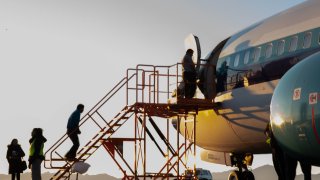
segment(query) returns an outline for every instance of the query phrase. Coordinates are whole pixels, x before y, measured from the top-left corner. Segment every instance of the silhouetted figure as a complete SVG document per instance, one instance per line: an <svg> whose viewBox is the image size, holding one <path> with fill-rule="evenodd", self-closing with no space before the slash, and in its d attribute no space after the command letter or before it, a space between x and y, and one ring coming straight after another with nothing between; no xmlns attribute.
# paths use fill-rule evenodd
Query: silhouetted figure
<svg viewBox="0 0 320 180"><path fill-rule="evenodd" d="M303 161L299 161L300 165L301 168L304 175L304 180L311 180L312 175L311 172L312 168L311 164Z"/></svg>
<svg viewBox="0 0 320 180"><path fill-rule="evenodd" d="M8 145L8 148L6 157L8 161L9 165L9 174L13 175L12 176L12 180L15 180L15 176L17 180L20 180L20 173L23 173L22 164L22 157L26 156L25 155L25 154L21 147L18 143L18 141L17 139L13 139L10 145Z"/></svg>
<svg viewBox="0 0 320 180"><path fill-rule="evenodd" d="M271 129L270 123L269 122L266 128L265 133L265 134L267 137L267 144L269 144L271 148L272 152L272 158L275 170L278 176L278 179L281 180L285 180L285 159L284 154L282 150L276 140Z"/></svg>
<svg viewBox="0 0 320 180"><path fill-rule="evenodd" d="M218 70L217 75L217 92L222 92L226 90L227 77L228 73L228 66L226 61L224 61L221 66Z"/></svg>
<svg viewBox="0 0 320 180"><path fill-rule="evenodd" d="M297 160L286 154L285 155L285 163L286 167L285 172L286 180L294 180L296 175L297 162L298 162ZM311 166L312 168L311 164L308 163L303 161L298 161L300 162L300 166L304 175L304 180L311 180Z"/></svg>
<svg viewBox="0 0 320 180"><path fill-rule="evenodd" d="M44 159L44 144L47 140L43 135L43 130L40 128L34 128L31 134L32 137L31 138L29 141L30 145L29 160L29 167L31 170L32 180L41 180L41 164Z"/></svg>
<svg viewBox="0 0 320 180"><path fill-rule="evenodd" d="M186 53L182 60L183 71L182 78L183 76L184 86L184 92L185 98L191 98L194 96L196 89L196 81L197 75L195 65L192 59L193 54L193 50L192 49L188 49L186 52Z"/></svg>
<svg viewBox="0 0 320 180"><path fill-rule="evenodd" d="M69 160L71 161L75 160L77 151L80 145L79 140L78 134L82 133L81 132L79 129L80 116L84 109L84 105L83 104L79 104L78 106L77 104L77 109L72 113L68 120L67 129L67 133L73 144L73 145L70 150L66 153L65 157Z"/></svg>
<svg viewBox="0 0 320 180"><path fill-rule="evenodd" d="M267 137L267 143L271 146L272 152L272 158L275 170L278 176L278 180L294 180L296 175L296 170L298 161L290 156L285 152L283 151L277 142L274 136L270 126L270 123L268 123L265 133ZM311 168L312 166L308 162L300 161L300 166L303 172L304 176L304 180L311 180Z"/></svg>

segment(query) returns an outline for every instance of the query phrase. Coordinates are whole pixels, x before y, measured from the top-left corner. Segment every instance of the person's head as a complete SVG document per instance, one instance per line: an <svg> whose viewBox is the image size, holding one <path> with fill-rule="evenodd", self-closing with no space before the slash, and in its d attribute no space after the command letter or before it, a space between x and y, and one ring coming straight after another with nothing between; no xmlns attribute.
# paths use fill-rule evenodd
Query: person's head
<svg viewBox="0 0 320 180"><path fill-rule="evenodd" d="M193 55L194 51L192 49L188 49L186 52L186 54L187 54L191 56Z"/></svg>
<svg viewBox="0 0 320 180"><path fill-rule="evenodd" d="M43 130L40 128L34 128L32 131L31 136L34 137L38 137L43 135Z"/></svg>
<svg viewBox="0 0 320 180"><path fill-rule="evenodd" d="M81 114L84 110L84 105L82 104L78 104L77 106L77 110L81 111L80 112Z"/></svg>
<svg viewBox="0 0 320 180"><path fill-rule="evenodd" d="M11 142L11 145L17 145L18 144L18 140L14 138Z"/></svg>

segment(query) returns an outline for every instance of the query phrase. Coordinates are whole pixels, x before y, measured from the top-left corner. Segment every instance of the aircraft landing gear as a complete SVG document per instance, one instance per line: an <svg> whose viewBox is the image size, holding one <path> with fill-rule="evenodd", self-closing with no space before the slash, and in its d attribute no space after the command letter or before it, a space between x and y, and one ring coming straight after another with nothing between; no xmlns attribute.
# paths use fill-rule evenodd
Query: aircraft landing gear
<svg viewBox="0 0 320 180"><path fill-rule="evenodd" d="M252 172L248 170L248 166L252 164L253 156L252 154L244 154L240 155L232 155L231 157L232 161L232 165L238 167L238 170L232 171L229 175L228 180L255 180L255 178Z"/></svg>
<svg viewBox="0 0 320 180"><path fill-rule="evenodd" d="M255 180L255 178L252 172L248 170L246 170L241 172L237 170L233 171L229 174L228 180Z"/></svg>

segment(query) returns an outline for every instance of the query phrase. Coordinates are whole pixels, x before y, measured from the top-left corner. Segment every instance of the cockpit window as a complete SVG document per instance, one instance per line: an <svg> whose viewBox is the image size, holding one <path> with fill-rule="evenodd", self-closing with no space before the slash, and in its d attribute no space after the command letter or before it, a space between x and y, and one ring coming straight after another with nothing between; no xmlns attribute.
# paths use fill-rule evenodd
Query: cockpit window
<svg viewBox="0 0 320 180"><path fill-rule="evenodd" d="M284 52L285 45L285 41L284 40L280 40L282 41L279 41L278 45L277 52L278 55L282 55Z"/></svg>
<svg viewBox="0 0 320 180"><path fill-rule="evenodd" d="M272 54L273 46L273 44L271 43L269 43L266 48L265 56L266 58L270 58Z"/></svg>
<svg viewBox="0 0 320 180"><path fill-rule="evenodd" d="M306 33L304 37L303 48L309 48L311 45L312 34L313 33L310 32Z"/></svg>

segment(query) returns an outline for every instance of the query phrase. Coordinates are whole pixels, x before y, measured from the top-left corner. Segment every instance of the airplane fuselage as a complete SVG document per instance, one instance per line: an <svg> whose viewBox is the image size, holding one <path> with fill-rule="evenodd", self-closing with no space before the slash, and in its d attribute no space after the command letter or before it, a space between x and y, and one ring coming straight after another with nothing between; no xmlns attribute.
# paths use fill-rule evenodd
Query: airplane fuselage
<svg viewBox="0 0 320 180"><path fill-rule="evenodd" d="M320 50L320 12L318 9L320 6L320 2L316 1L308 1L303 3L255 24L232 36L226 41L218 55L213 50L206 60L207 63L216 65L216 71L217 87L218 93L214 102L221 102L221 106L214 110L201 111L197 117L197 145L207 150L219 152L232 153L251 153L255 154L270 153L270 148L266 143L266 139L264 131L270 119L270 105L273 92L282 76L294 65ZM205 82L211 82L209 77L207 76ZM184 125L180 125L183 130Z"/></svg>

